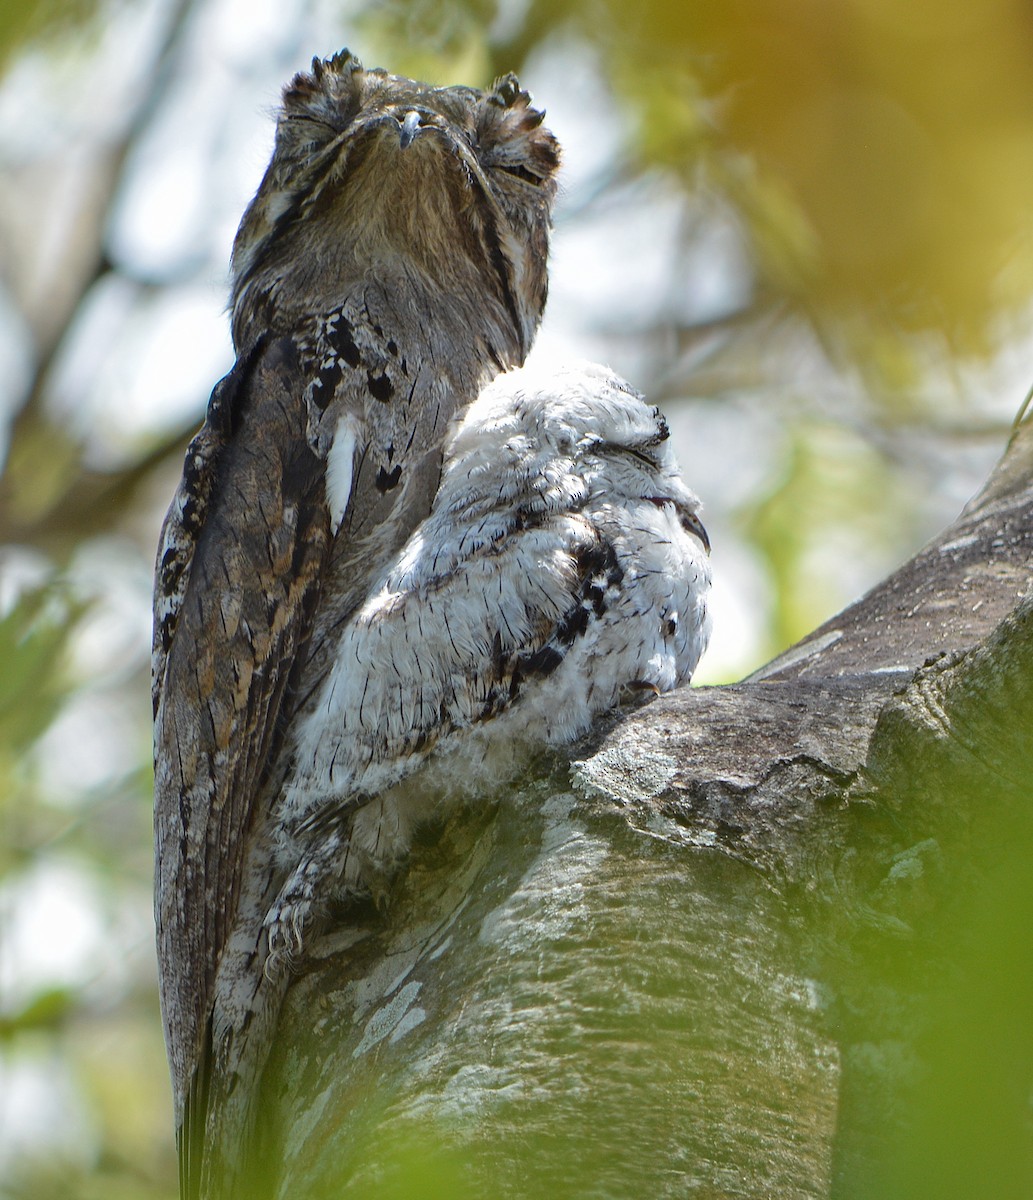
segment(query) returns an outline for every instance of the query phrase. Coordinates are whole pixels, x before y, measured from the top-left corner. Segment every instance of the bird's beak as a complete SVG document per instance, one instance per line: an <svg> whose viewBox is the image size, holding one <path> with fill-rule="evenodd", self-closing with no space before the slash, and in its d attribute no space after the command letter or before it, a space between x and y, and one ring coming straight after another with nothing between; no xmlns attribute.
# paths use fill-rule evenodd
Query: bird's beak
<svg viewBox="0 0 1033 1200"><path fill-rule="evenodd" d="M706 530L702 523L696 515L682 510L679 515L681 524L684 529L697 537L700 541L709 555L711 550L710 541Z"/></svg>
<svg viewBox="0 0 1033 1200"><path fill-rule="evenodd" d="M413 142L421 125L421 114L415 110L409 110L400 124L400 146L403 151Z"/></svg>

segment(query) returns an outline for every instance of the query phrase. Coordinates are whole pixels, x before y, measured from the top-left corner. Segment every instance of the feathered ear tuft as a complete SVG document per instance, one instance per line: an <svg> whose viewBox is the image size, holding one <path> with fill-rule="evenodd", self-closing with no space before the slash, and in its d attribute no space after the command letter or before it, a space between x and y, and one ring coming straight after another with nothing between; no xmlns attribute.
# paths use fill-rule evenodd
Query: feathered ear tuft
<svg viewBox="0 0 1033 1200"><path fill-rule="evenodd" d="M520 107L529 107L531 100L530 94L521 88L518 78L514 73L509 73L494 82L489 102L505 108L509 108L519 104Z"/></svg>
<svg viewBox="0 0 1033 1200"><path fill-rule="evenodd" d="M559 165L560 156L558 143L551 133L542 128L545 112L532 106L530 93L521 88L515 75L510 74L497 80L492 91L485 96L477 124L477 137L488 164L517 175L528 182L539 183L552 181Z"/></svg>
<svg viewBox="0 0 1033 1200"><path fill-rule="evenodd" d="M349 73L359 72L363 70L361 61L348 48L344 48L332 56L324 59L314 57L312 61L312 74L317 81L321 81L326 74L336 74L344 77Z"/></svg>
<svg viewBox="0 0 1033 1200"><path fill-rule="evenodd" d="M359 59L346 49L330 58L324 59L314 58L310 73L298 72L284 88L279 133L287 122L306 117L329 124L341 130L360 107L363 95L366 72ZM369 73L382 76L382 72L373 71Z"/></svg>

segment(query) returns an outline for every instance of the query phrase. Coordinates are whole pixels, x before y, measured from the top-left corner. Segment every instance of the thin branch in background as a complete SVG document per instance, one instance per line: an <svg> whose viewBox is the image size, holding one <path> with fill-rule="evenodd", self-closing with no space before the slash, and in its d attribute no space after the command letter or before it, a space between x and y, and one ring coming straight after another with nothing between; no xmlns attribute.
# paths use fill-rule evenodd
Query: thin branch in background
<svg viewBox="0 0 1033 1200"><path fill-rule="evenodd" d="M89 239L97 246L93 267L84 274L68 307L66 318L45 344L40 347L23 403L10 422L8 466L20 461L22 448L52 440L55 445L69 445L63 431L45 411L45 404L60 350L88 292L113 268L103 247L103 223L121 183L129 153L162 102L177 73L184 32L198 0L175 0L151 69L140 74L150 85L139 92L133 113L113 148L98 152L97 167L104 175L103 196L95 204L96 222ZM84 469L79 448L73 448L73 462L66 469L77 477L61 492L55 505L34 518L18 521L15 497L26 484L19 471L7 469L0 480L0 541L15 540L34 545L55 547L53 532L65 522L74 541L77 533L98 532L122 509L112 507L106 519L100 506L133 492L137 484L170 453L171 439L135 466L118 474L106 485L101 474ZM62 539L67 551L70 543L67 537ZM88 516L84 519L83 499Z"/></svg>

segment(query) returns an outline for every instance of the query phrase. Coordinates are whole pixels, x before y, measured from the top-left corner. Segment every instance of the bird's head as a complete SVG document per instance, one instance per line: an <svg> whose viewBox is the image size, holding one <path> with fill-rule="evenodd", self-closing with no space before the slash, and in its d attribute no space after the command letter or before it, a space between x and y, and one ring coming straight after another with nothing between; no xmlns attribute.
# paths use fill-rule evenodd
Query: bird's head
<svg viewBox="0 0 1033 1200"><path fill-rule="evenodd" d="M515 498L533 494L542 510L576 507L601 501L619 505L642 500L675 506L684 524L709 550L709 542L697 515L699 500L684 482L669 440L669 428L661 411L611 369L594 363L570 362L559 365L539 364L503 373L484 389L459 422L446 453L446 475L442 485L443 504L456 495L456 507L481 494L487 504L512 504Z"/></svg>
<svg viewBox="0 0 1033 1200"><path fill-rule="evenodd" d="M547 241L559 159L559 147L513 76L505 76L488 92L466 87L435 87L378 70L367 70L346 50L328 60L314 60L311 72L298 74L285 89L272 160L237 233L232 259L234 335L238 348L247 343L250 324L257 317L274 327L302 313L334 305L354 283L373 278L416 282L427 295L472 308L487 305L509 331L515 358L522 358L532 339L546 298Z"/></svg>

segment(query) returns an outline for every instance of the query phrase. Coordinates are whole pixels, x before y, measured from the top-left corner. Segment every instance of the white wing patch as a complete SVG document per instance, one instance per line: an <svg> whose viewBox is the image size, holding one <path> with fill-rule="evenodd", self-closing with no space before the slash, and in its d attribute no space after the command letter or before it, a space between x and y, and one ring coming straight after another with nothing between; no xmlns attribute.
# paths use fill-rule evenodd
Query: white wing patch
<svg viewBox="0 0 1033 1200"><path fill-rule="evenodd" d="M339 419L327 458L326 471L326 493L330 516L332 534L336 535L348 506L352 492L354 459L358 436L358 422L352 414L346 414Z"/></svg>

